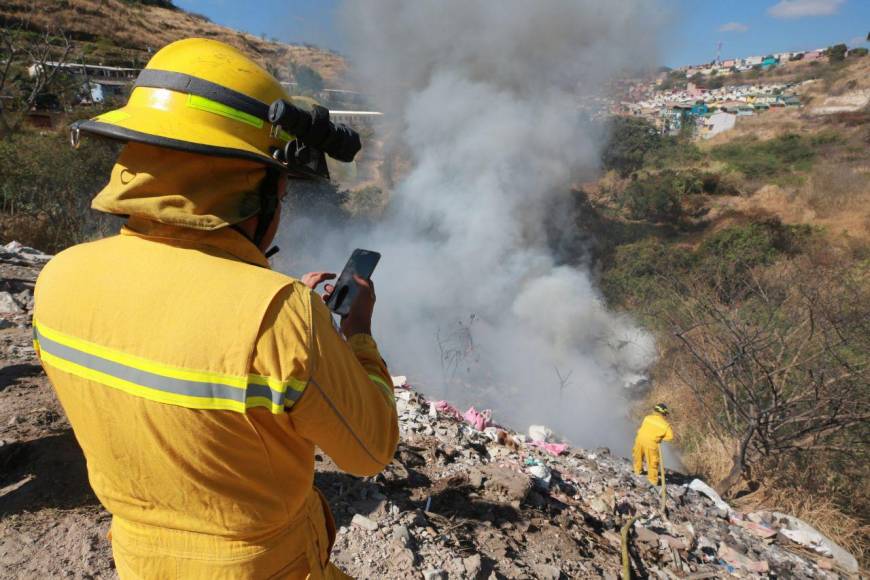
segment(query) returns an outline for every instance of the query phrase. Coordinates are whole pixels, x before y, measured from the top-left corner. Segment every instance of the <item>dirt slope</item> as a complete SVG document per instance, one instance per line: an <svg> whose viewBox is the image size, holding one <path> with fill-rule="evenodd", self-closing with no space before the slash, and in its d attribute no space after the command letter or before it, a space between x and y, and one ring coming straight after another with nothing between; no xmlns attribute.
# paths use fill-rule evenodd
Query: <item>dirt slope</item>
<svg viewBox="0 0 870 580"><path fill-rule="evenodd" d="M36 31L60 29L82 47L76 58L83 57L86 62L112 64L123 66L142 66L153 52L172 41L189 37L203 37L222 41L240 49L264 66L271 65L284 77L291 62L312 67L327 81L334 81L344 73L347 65L341 56L321 48L272 42L245 32L240 32L214 23L202 16L175 9L123 0L3 0L0 4L0 26L10 27L24 24L26 29Z"/></svg>

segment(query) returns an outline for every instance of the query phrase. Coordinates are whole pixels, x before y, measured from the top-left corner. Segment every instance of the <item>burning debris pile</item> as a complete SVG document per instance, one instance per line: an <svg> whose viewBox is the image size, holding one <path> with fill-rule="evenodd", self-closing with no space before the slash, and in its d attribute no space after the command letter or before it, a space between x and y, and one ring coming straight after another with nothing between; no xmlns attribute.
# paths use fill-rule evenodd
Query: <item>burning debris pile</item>
<svg viewBox="0 0 870 580"><path fill-rule="evenodd" d="M802 578L842 578L858 572L855 559L807 525L785 514L762 512L742 514L732 509L701 481L686 481L677 473L668 473L666 518L660 512L660 491L633 474L629 462L602 448L590 452L558 442L547 428L533 425L525 435L494 424L488 413L470 409L464 414L443 401L431 401L405 386L401 377L396 392L403 438L393 463L378 477L360 480L339 474L326 456L319 457L317 482L333 506L339 530L333 558L343 569L358 578L414 578L421 570L424 578L558 578L619 577L623 567L622 529L633 520L627 544L634 577L673 578L761 577Z"/></svg>

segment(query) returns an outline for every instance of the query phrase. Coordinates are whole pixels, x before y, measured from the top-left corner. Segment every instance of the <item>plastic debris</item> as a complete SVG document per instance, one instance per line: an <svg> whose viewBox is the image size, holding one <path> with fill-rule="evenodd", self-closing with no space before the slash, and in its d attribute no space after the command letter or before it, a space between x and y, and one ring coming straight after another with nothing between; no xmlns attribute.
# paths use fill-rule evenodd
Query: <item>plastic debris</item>
<svg viewBox="0 0 870 580"><path fill-rule="evenodd" d="M691 489L697 491L711 499L716 507L728 514L732 513L732 508L725 502L721 498L718 493L700 479L695 479L687 486Z"/></svg>
<svg viewBox="0 0 870 580"><path fill-rule="evenodd" d="M467 410L463 416L464 420L477 430L482 431L490 425L491 421L491 410L478 411L472 406Z"/></svg>
<svg viewBox="0 0 870 580"><path fill-rule="evenodd" d="M553 433L550 429L545 426L541 425L531 425L528 429L528 434L531 441L535 441L548 442L552 439Z"/></svg>
<svg viewBox="0 0 870 580"><path fill-rule="evenodd" d="M558 456L566 452L569 447L567 444L557 443L549 443L541 441L532 441L529 445L540 448L552 455Z"/></svg>
<svg viewBox="0 0 870 580"><path fill-rule="evenodd" d="M537 487L545 490L549 489L552 477L552 474L549 468L541 464L528 466L527 471L534 477L534 481Z"/></svg>
<svg viewBox="0 0 870 580"><path fill-rule="evenodd" d="M855 557L807 523L793 516L773 511L774 518L785 525L780 528L781 533L789 539L815 551L820 554L831 557L843 568L850 573L857 574L858 570L858 563Z"/></svg>
<svg viewBox="0 0 870 580"><path fill-rule="evenodd" d="M758 561L754 560L723 543L720 545L717 553L718 557L732 568L729 572L733 572L736 568L758 573L765 573L769 571L769 565L767 561Z"/></svg>
<svg viewBox="0 0 870 580"><path fill-rule="evenodd" d="M441 400L437 401L432 401L430 404L430 417L432 414L432 409L447 416L458 420L462 420L462 415L458 409L446 401Z"/></svg>

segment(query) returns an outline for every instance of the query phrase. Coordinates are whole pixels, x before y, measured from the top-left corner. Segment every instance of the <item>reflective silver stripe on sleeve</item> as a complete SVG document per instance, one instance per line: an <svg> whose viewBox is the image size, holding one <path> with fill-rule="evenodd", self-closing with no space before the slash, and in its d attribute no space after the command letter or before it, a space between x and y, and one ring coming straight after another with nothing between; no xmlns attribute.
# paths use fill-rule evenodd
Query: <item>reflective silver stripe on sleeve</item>
<svg viewBox="0 0 870 580"><path fill-rule="evenodd" d="M250 384L244 389L218 383L187 380L162 375L116 362L60 344L46 337L34 327L34 333L41 350L62 359L92 370L144 387L176 395L181 395L206 399L220 399L234 401L245 404L249 397L258 397L268 399L274 405L282 406L299 398L301 393L288 388L286 392L277 391L266 385Z"/></svg>

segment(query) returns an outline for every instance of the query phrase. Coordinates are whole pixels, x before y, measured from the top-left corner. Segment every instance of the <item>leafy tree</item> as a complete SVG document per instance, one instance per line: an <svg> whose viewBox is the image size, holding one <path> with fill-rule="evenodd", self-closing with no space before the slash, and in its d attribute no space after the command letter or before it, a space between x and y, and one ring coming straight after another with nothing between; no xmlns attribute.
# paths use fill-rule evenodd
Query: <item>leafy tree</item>
<svg viewBox="0 0 870 580"><path fill-rule="evenodd" d="M297 86L301 94L314 95L323 90L324 86L324 82L320 74L315 70L305 65L293 64L291 67L291 72L297 84Z"/></svg>
<svg viewBox="0 0 870 580"><path fill-rule="evenodd" d="M848 50L847 44L840 44L834 45L827 49L827 54L831 62L841 62L845 60L846 54Z"/></svg>
<svg viewBox="0 0 870 580"><path fill-rule="evenodd" d="M700 192L700 184L691 184L682 181L682 176L672 171L665 171L659 174L652 175L642 179L636 179L630 183L623 194L623 201L629 212L630 218L660 222L677 222L682 216L681 196L690 191L695 193L695 186Z"/></svg>
<svg viewBox="0 0 870 580"><path fill-rule="evenodd" d="M636 117L613 117L609 124L609 140L602 154L602 162L605 169L610 170L616 170L622 177L626 177L642 167L645 155L660 145L662 138L657 129L651 122L645 119Z"/></svg>
<svg viewBox="0 0 870 580"><path fill-rule="evenodd" d="M857 57L862 57L868 55L868 49L863 47L858 47L860 48L855 48L849 51L848 55L850 58Z"/></svg>

